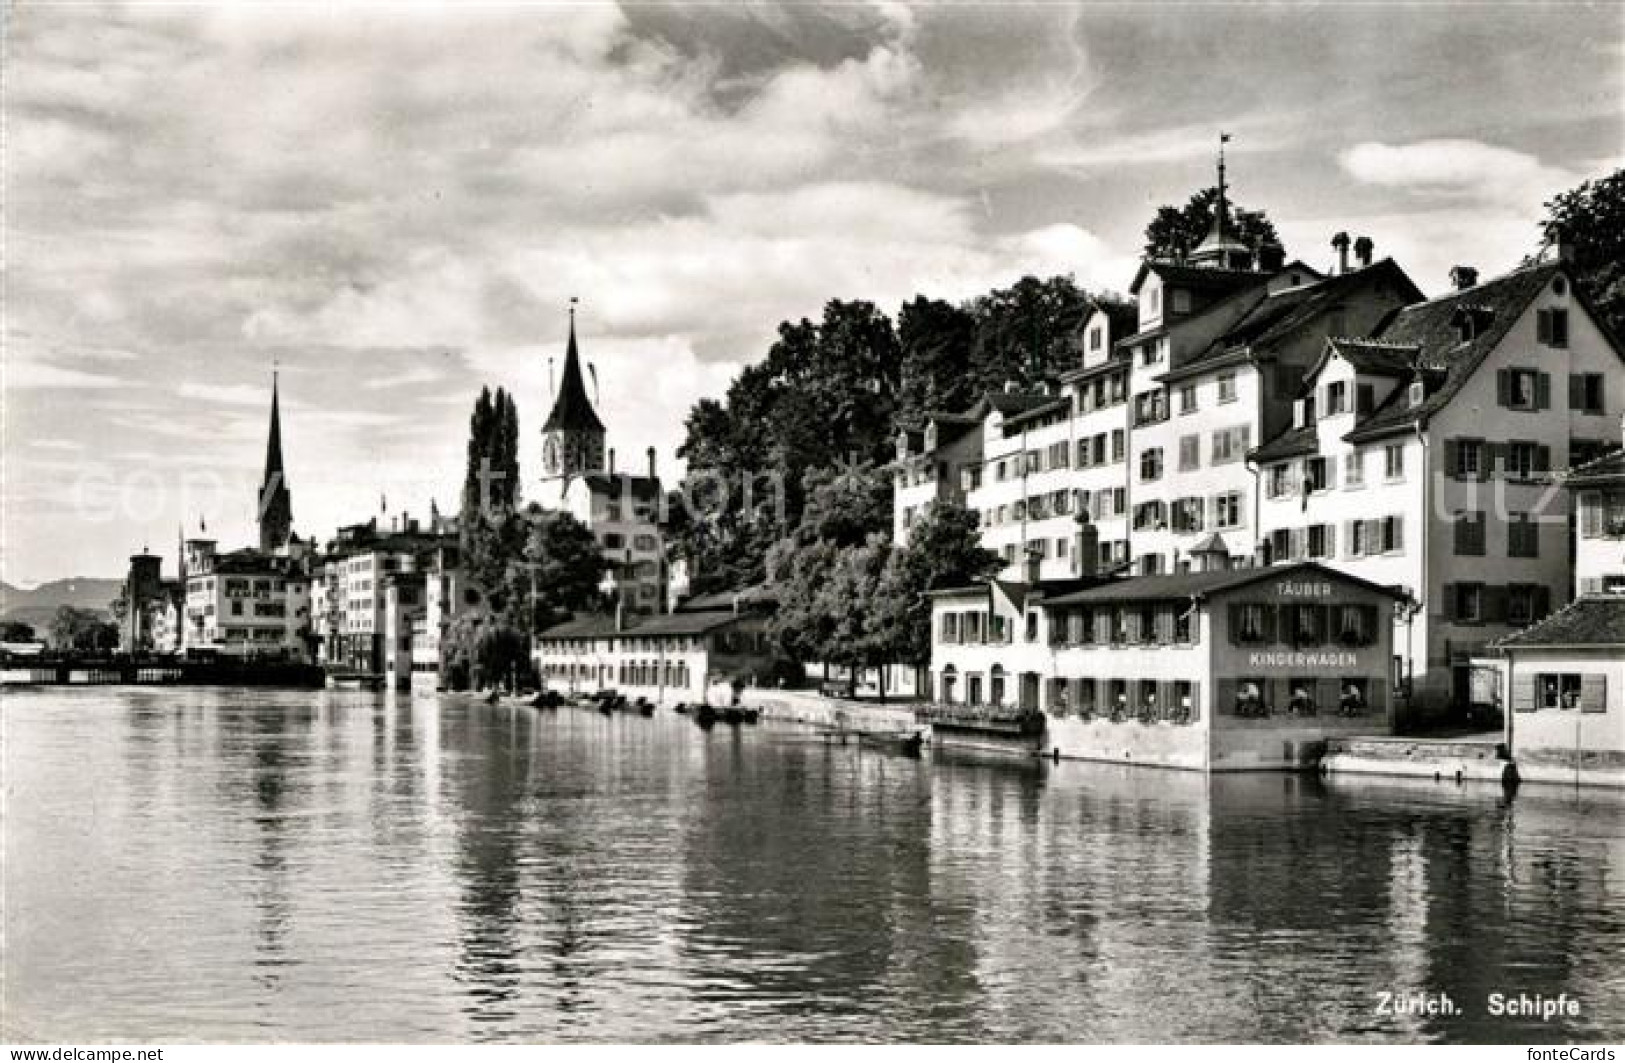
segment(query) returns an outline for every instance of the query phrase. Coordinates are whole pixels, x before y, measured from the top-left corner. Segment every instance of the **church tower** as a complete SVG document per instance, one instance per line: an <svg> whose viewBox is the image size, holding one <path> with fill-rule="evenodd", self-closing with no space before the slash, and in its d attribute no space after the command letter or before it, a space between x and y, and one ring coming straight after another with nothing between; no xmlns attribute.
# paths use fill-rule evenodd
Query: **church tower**
<svg viewBox="0 0 1625 1063"><path fill-rule="evenodd" d="M587 474L604 472L605 466L605 428L598 416L584 386L575 330L575 308L571 305L569 335L563 373L553 407L543 427L543 477L548 480L566 479Z"/></svg>
<svg viewBox="0 0 1625 1063"><path fill-rule="evenodd" d="M291 495L286 482L282 454L277 378L273 371L273 393L264 473L258 499L259 546L262 551L273 552L286 544L292 530Z"/></svg>

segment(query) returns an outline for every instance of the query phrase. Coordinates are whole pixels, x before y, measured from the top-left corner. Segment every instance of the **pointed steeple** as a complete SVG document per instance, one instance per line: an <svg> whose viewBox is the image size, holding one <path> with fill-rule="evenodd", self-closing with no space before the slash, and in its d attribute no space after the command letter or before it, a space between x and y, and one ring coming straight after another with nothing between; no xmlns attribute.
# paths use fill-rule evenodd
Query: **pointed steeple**
<svg viewBox="0 0 1625 1063"><path fill-rule="evenodd" d="M292 530L291 495L286 482L283 461L280 424L278 373L273 369L273 391L264 472L258 498L258 520L260 535L260 549L268 552L276 550L286 543Z"/></svg>
<svg viewBox="0 0 1625 1063"><path fill-rule="evenodd" d="M586 390L575 331L575 299L571 299L569 333L564 368L552 409L542 429L544 479L561 479L567 482L570 477L602 472L604 468L605 438L606 431Z"/></svg>
<svg viewBox="0 0 1625 1063"><path fill-rule="evenodd" d="M551 411L542 432L589 431L603 433L605 429L595 410L586 390L581 367L575 328L575 307L573 298L570 309L569 333L562 379Z"/></svg>

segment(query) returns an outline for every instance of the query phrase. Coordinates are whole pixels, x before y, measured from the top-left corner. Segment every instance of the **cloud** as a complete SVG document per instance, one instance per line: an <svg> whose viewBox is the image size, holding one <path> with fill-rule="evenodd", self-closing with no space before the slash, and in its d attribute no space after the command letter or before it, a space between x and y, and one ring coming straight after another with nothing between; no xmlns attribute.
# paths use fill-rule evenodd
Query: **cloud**
<svg viewBox="0 0 1625 1063"><path fill-rule="evenodd" d="M1434 139L1399 145L1371 142L1359 143L1341 153L1338 159L1345 170L1360 182L1422 195L1464 199L1528 209L1551 194L1578 183L1578 176L1562 168L1545 165L1535 155L1470 139Z"/></svg>
<svg viewBox="0 0 1625 1063"><path fill-rule="evenodd" d="M3 373L5 390L38 389L110 389L124 386L124 382L117 378L99 373L93 373L15 357L8 354Z"/></svg>

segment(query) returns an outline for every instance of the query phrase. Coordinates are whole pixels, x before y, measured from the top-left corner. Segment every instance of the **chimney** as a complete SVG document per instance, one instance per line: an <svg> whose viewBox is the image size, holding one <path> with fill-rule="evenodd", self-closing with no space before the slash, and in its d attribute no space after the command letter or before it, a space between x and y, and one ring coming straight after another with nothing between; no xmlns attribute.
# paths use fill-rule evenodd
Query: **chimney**
<svg viewBox="0 0 1625 1063"><path fill-rule="evenodd" d="M1370 237L1363 235L1354 241L1354 249L1357 266L1362 269L1370 267L1373 259L1374 243Z"/></svg>
<svg viewBox="0 0 1625 1063"><path fill-rule="evenodd" d="M1281 244L1273 242L1261 244L1258 250L1258 264L1260 271L1268 273L1276 272L1284 268L1285 250Z"/></svg>
<svg viewBox="0 0 1625 1063"><path fill-rule="evenodd" d="M616 472L616 453L614 448L609 448L607 454L608 474L613 477Z"/></svg>
<svg viewBox="0 0 1625 1063"><path fill-rule="evenodd" d="M1340 231L1331 239L1331 244L1336 251L1338 258L1336 270L1336 274L1341 275L1348 272L1348 254L1350 243L1349 234Z"/></svg>
<svg viewBox="0 0 1625 1063"><path fill-rule="evenodd" d="M646 449L647 458L648 476L651 481L657 478L656 448L651 446Z"/></svg>
<svg viewBox="0 0 1625 1063"><path fill-rule="evenodd" d="M1475 286L1478 278L1478 272L1476 268L1463 265L1456 265L1451 268L1449 275L1452 286L1457 291L1467 290Z"/></svg>

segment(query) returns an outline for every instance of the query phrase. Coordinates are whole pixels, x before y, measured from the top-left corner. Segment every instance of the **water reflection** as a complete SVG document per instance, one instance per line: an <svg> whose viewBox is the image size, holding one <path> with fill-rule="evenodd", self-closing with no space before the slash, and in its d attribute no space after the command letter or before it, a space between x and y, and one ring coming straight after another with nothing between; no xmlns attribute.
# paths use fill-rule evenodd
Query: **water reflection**
<svg viewBox="0 0 1625 1063"><path fill-rule="evenodd" d="M607 1040L1598 1040L1624 1034L1625 801L1597 795L1276 776L1214 777L1097 765L896 758L782 726L702 731L675 715L644 719L390 695L76 690L8 697L5 707L5 1035L38 1039ZM1585 1013L1557 1024L1487 1016L1484 1001L1495 992L1579 996ZM1445 991L1464 1015L1378 1015L1380 993Z"/></svg>

